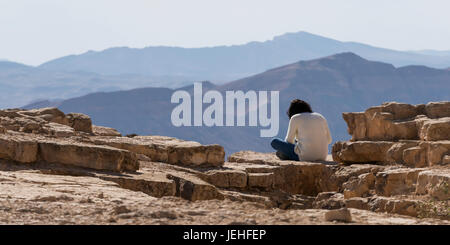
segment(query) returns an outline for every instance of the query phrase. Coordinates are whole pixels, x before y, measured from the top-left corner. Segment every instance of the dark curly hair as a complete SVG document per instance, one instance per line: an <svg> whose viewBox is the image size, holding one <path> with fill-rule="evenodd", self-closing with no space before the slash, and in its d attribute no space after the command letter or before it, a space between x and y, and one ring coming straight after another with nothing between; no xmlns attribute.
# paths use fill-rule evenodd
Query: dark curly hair
<svg viewBox="0 0 450 245"><path fill-rule="evenodd" d="M296 114L307 112L311 113L313 112L310 105L306 102L302 100L298 99L293 99L295 100L292 100L288 110L287 113L287 114L289 117L290 118Z"/></svg>

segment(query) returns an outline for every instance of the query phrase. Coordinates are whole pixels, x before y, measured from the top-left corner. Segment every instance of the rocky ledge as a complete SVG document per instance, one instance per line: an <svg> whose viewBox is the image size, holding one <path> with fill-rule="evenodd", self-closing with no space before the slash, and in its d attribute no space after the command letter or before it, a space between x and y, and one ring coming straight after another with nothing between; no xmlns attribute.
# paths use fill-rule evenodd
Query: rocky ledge
<svg viewBox="0 0 450 245"><path fill-rule="evenodd" d="M333 148L333 157L321 162L280 161L274 154L245 151L234 153L225 162L223 146L207 145L161 136L122 136L115 129L93 125L90 117L77 113L64 114L56 108L0 110L0 224L103 224L108 223L131 224L321 224L340 222L363 224L449 224L448 187L450 172L448 165L448 150L445 146L449 139L446 135L448 103L431 103L427 105L412 106L395 103L388 103L371 110L385 115L382 123L374 124L371 117L361 114L343 113L354 141L337 143ZM416 124L417 135L390 131L388 125L405 122ZM404 157L402 152L418 146L425 154L425 159ZM384 129L374 134L375 124ZM408 142L402 141L406 134ZM419 145L393 145L398 144L413 144Z"/></svg>

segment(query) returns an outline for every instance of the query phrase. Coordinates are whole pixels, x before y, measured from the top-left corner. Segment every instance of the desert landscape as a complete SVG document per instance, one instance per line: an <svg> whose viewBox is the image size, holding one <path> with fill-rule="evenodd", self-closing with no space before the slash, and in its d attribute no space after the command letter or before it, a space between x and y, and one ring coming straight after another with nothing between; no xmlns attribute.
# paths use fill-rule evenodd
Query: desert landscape
<svg viewBox="0 0 450 245"><path fill-rule="evenodd" d="M273 153L242 151L229 155L225 161L225 149L219 145L202 145L196 142L162 136L122 135L112 128L93 125L90 116L79 113L64 113L57 108L23 109L0 109L0 224L244 224L253 225L284 224L450 224L449 191L450 173L450 101L414 105L392 102L368 108L363 112L342 113L352 140L335 142L331 154L325 162L280 161Z"/></svg>

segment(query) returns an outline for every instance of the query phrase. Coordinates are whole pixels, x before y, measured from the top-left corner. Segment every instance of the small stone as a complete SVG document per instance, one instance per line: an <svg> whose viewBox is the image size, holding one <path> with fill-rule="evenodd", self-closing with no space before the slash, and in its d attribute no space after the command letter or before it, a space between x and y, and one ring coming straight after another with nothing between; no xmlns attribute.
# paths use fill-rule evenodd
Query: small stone
<svg viewBox="0 0 450 245"><path fill-rule="evenodd" d="M352 221L352 219L350 211L346 208L342 208L340 209L330 210L325 213L325 220L328 221L333 222L331 221L347 222L347 223Z"/></svg>

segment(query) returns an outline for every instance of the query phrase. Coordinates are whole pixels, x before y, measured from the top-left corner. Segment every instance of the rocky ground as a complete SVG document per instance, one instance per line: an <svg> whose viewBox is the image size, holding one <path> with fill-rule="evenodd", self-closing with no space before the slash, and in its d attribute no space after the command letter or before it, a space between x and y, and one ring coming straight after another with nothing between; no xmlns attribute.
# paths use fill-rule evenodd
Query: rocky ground
<svg viewBox="0 0 450 245"><path fill-rule="evenodd" d="M450 101L416 106L394 103L388 103L362 113L343 114L353 138L351 142L338 142L333 148L333 156L323 162L303 162L281 161L273 154L244 151L233 154L225 161L223 148L218 145L207 145L161 136L133 136L123 137L114 129L92 125L90 118L86 115L73 113L66 115L53 107L34 110L0 110L0 224L450 224L449 199L450 169L448 159L450 155L449 134Z"/></svg>

